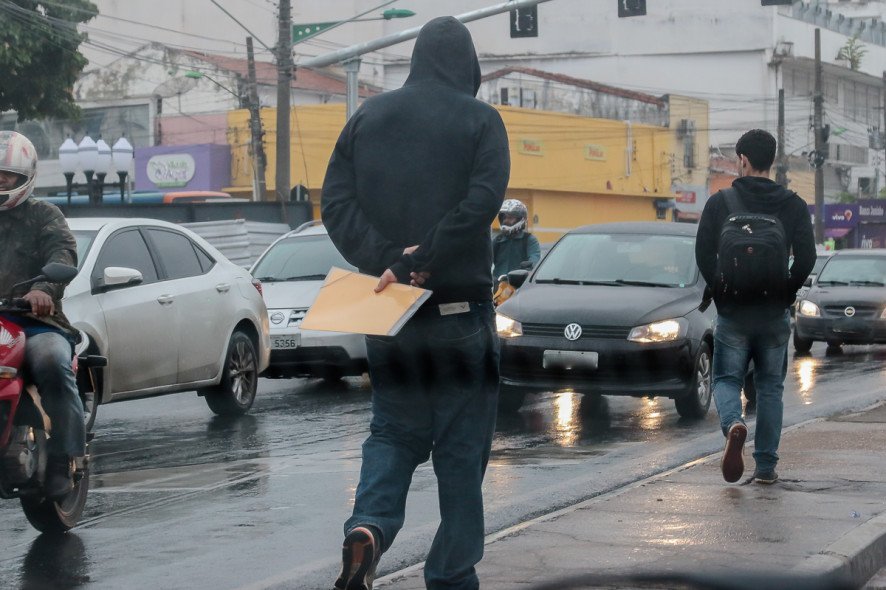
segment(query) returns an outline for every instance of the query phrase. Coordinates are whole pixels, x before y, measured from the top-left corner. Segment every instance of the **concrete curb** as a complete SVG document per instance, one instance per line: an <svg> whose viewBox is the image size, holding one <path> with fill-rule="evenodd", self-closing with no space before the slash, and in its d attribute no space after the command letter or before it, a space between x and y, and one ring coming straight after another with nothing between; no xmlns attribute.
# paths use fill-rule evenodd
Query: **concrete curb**
<svg viewBox="0 0 886 590"><path fill-rule="evenodd" d="M850 581L859 588L872 578L886 562L886 514L881 514L851 531L818 554L810 557L793 569L797 574L812 575L838 575Z"/></svg>

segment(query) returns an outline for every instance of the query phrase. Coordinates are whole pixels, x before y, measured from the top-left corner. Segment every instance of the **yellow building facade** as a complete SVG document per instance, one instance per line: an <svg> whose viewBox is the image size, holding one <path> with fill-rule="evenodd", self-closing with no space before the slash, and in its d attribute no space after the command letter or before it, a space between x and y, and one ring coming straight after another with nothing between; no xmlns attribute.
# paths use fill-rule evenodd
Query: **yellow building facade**
<svg viewBox="0 0 886 590"><path fill-rule="evenodd" d="M674 198L671 188L672 133L666 128L512 107L498 107L507 129L511 148L511 172L507 198L517 198L526 203L530 213L530 228L543 243L553 241L570 229L586 224L616 221L645 221L658 219L661 210L655 204ZM345 120L344 105L295 106L292 111L291 183L306 185L314 202L315 217L319 219L319 198L328 160ZM251 195L253 171L248 149L250 136L247 110L232 111L228 117L228 139L232 149L232 186L228 191L239 195ZM275 110L262 109L262 119L267 160L266 179L268 194L274 195L275 165Z"/></svg>

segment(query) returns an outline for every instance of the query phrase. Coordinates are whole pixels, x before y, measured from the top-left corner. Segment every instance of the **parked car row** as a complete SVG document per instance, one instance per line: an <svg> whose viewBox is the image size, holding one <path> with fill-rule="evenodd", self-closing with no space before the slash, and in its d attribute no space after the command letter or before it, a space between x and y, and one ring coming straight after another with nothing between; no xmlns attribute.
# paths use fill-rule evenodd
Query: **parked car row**
<svg viewBox="0 0 886 590"><path fill-rule="evenodd" d="M322 224L311 221L275 240L248 271L233 264L202 238L182 226L151 219L69 219L77 243L81 273L68 285L63 305L73 324L89 336L92 354L106 356L110 362L88 411L92 423L98 404L195 389L217 414L246 413L255 398L259 373L270 378L310 377L331 380L363 373L367 368L365 342L361 335L301 330L301 323L332 266L354 270L336 249ZM519 408L528 392L570 389L593 400L601 395L671 397L681 417L702 418L710 407L715 306L699 309L705 284L695 263L695 225L649 222L592 225L572 230L550 247L534 270L511 271L508 278L518 290L497 309L496 324L502 347L500 406L508 411ZM821 254L814 270L817 275L797 296L794 345L798 353L808 352L815 340L830 344L886 342L886 250L853 250Z"/></svg>

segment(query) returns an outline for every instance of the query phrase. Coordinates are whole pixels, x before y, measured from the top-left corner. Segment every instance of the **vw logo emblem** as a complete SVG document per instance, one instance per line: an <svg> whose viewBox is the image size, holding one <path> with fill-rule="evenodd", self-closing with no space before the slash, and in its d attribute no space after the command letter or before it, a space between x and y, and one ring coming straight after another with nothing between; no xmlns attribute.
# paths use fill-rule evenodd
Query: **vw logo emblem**
<svg viewBox="0 0 886 590"><path fill-rule="evenodd" d="M855 315L856 311L854 307L850 306L849 306L845 308L844 313L847 317L852 317Z"/></svg>
<svg viewBox="0 0 886 590"><path fill-rule="evenodd" d="M573 341L577 340L581 337L582 333L582 329L580 325L576 323L571 323L565 327L564 335L567 340Z"/></svg>

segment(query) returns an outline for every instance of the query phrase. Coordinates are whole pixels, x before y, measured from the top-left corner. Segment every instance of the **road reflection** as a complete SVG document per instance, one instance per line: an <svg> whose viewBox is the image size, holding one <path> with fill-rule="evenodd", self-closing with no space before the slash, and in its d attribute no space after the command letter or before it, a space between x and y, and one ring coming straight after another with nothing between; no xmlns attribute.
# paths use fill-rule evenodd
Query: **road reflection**
<svg viewBox="0 0 886 590"><path fill-rule="evenodd" d="M75 533L59 534L58 535L44 534L36 538L31 545L22 563L21 581L20 590L55 590L81 587L91 581L89 574L91 564L82 540Z"/></svg>
<svg viewBox="0 0 886 590"><path fill-rule="evenodd" d="M813 403L813 389L815 384L816 370L820 363L820 360L811 357L797 358L794 367L798 385L797 394L803 404L808 405Z"/></svg>

